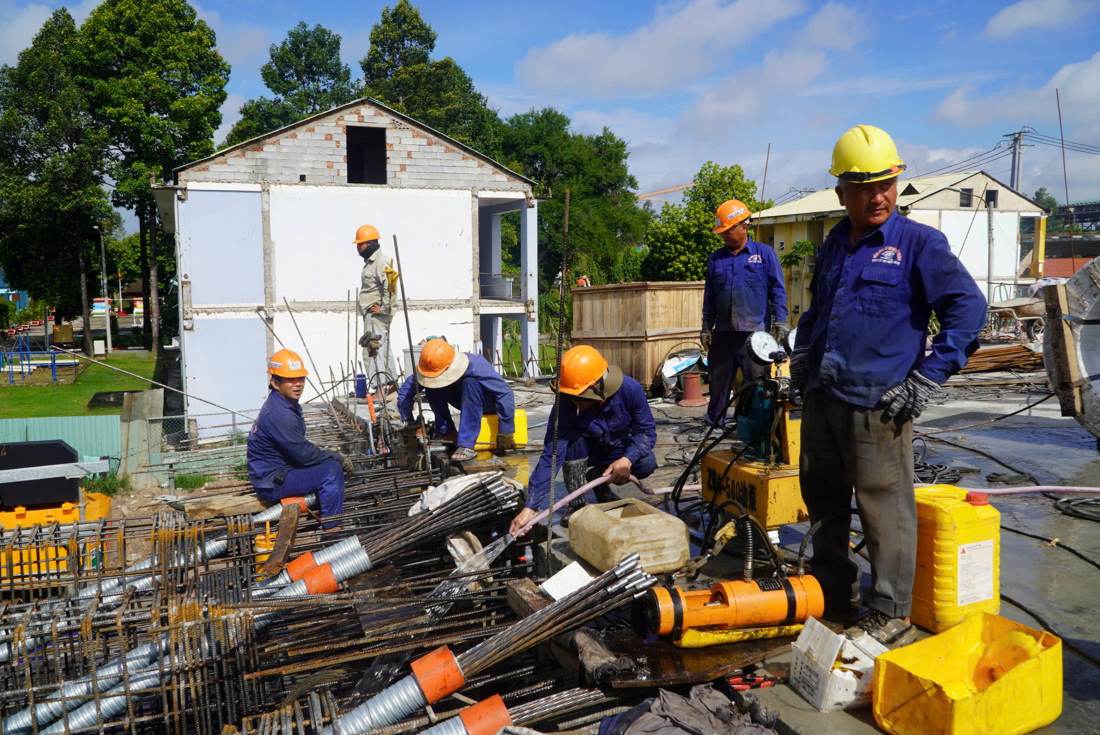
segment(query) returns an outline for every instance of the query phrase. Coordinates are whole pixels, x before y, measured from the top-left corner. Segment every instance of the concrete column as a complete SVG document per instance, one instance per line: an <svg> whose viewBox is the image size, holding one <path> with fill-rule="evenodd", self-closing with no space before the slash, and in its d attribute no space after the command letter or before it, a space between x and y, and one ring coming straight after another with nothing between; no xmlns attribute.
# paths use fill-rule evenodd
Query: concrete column
<svg viewBox="0 0 1100 735"><path fill-rule="evenodd" d="M528 206L521 208L520 237L521 265L521 294L526 310L526 317L520 320L523 356L526 361L531 355L538 356L538 338L539 334L538 315L538 281L537 201L532 198ZM537 363L530 366L530 375L535 378L538 374Z"/></svg>
<svg viewBox="0 0 1100 735"><path fill-rule="evenodd" d="M480 316L482 347L482 355L494 366L499 354L503 360L502 321L501 316L487 315Z"/></svg>

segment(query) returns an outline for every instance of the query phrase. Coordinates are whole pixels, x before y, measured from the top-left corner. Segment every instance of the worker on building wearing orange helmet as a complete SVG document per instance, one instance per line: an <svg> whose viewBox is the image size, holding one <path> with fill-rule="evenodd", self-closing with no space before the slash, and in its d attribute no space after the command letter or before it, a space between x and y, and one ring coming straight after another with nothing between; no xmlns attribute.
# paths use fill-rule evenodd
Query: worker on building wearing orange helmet
<svg viewBox="0 0 1100 735"><path fill-rule="evenodd" d="M423 345L416 369L416 378L409 376L398 392L398 408L401 418L407 423L412 422L416 384L422 385L435 419L435 435L455 442L456 447L451 459L465 462L476 457L474 447L480 431L482 418L486 414L496 415L498 420L497 451L515 451L515 400L510 386L480 354L459 352L443 338L432 338ZM450 411L452 406L461 410L460 421L456 430Z"/></svg>
<svg viewBox="0 0 1100 735"><path fill-rule="evenodd" d="M837 180L835 192L848 215L831 230L816 256L811 305L800 317L790 369L792 386L805 394L801 433L800 479L802 495L813 523L820 524L813 537L813 572L824 589L827 615L837 620L856 617L860 598L859 569L849 553L850 504L855 493L871 567L871 586L861 600L872 612L858 624L886 644L907 641L916 560L917 524L913 482L913 421L945 380L966 364L986 319L985 298L940 231L897 213L898 176L906 168L890 135L871 125L858 125L845 132L835 144L830 172ZM929 319L935 312L941 328L927 349Z"/></svg>
<svg viewBox="0 0 1100 735"><path fill-rule="evenodd" d="M363 320L363 333L359 343L362 350L363 365L368 374L368 383L372 389L379 388L389 390L396 382L397 369L390 345L389 334L392 317L393 300L396 289L396 272L381 253L379 232L374 225L364 224L357 229L355 239L356 248L364 263L361 272L361 285L358 297L358 307Z"/></svg>
<svg viewBox="0 0 1100 735"><path fill-rule="evenodd" d="M739 369L743 378L749 380L763 376L766 369L752 360L748 348L748 340L753 332L771 329L781 343L788 332L786 295L782 271L774 251L770 246L753 241L749 234L750 209L742 201L733 199L720 204L716 212L716 223L712 231L723 239L724 245L709 256L706 270L700 341L707 354L710 393L706 420L709 425L721 428L725 423L731 388Z"/></svg>
<svg viewBox="0 0 1100 735"><path fill-rule="evenodd" d="M653 450L656 442L655 422L643 388L635 379L625 375L618 366L610 365L598 350L585 344L566 351L562 357L561 375L555 386L562 399L550 415L543 451L528 484L525 508L511 521L510 532L514 534L531 520L537 512L547 507L551 473L551 456L554 446L554 429L560 411L556 457L563 474L567 492L577 489L587 481L602 475L610 476L613 484L624 484L632 475L639 479L647 478L657 467ZM611 499L605 486L584 500Z"/></svg>
<svg viewBox="0 0 1100 735"><path fill-rule="evenodd" d="M297 353L283 348L273 354L268 360L269 394L250 431L247 442L247 467L250 480L260 500L271 505L283 498L316 493L322 519L338 516L342 511L345 487L345 472L353 469L350 462L339 453L322 449L307 440L302 410L299 403L308 373ZM326 528L335 527L336 521L322 521Z"/></svg>

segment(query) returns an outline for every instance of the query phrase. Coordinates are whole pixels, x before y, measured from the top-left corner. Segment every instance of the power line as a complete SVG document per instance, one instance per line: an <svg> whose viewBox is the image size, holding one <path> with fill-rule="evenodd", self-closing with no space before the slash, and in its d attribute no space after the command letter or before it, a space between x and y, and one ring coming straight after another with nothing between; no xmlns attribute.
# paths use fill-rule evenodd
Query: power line
<svg viewBox="0 0 1100 735"><path fill-rule="evenodd" d="M921 172L918 176L927 176L934 175L941 172L946 173L949 169L953 169L959 166L968 165L968 162L986 156L999 150L1003 150L1003 142L998 142L994 147L990 149L961 160L947 164L939 168L929 171Z"/></svg>

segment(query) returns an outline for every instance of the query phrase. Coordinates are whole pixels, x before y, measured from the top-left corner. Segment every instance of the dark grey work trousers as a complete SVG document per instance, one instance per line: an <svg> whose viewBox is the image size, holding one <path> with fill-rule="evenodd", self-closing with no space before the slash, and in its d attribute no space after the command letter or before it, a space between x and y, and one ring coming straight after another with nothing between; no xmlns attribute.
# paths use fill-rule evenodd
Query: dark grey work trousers
<svg viewBox="0 0 1100 735"><path fill-rule="evenodd" d="M823 589L827 606L837 608L860 602L859 570L849 551L850 505L854 489L872 571L872 584L863 604L893 617L906 617L910 614L916 559L917 526L913 476L912 423L883 422L882 410L860 408L815 390L806 397L801 426L800 486L812 522L826 519L813 538L812 568Z"/></svg>
<svg viewBox="0 0 1100 735"><path fill-rule="evenodd" d="M743 382L763 376L766 372L766 368L755 363L748 353L748 339L753 332L727 332L715 331L712 336L711 346L707 356L709 395L706 424L720 428L725 425L726 411L730 391L734 383L737 371L741 370Z"/></svg>

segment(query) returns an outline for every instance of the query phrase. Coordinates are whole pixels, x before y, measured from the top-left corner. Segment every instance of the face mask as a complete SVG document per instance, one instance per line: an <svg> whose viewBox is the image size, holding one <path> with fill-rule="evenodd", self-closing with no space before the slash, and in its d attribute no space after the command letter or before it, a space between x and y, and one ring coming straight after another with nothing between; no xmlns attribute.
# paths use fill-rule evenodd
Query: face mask
<svg viewBox="0 0 1100 735"><path fill-rule="evenodd" d="M380 242L375 241L370 244L361 252L361 256L365 261L372 257L374 253L378 251L380 247Z"/></svg>

